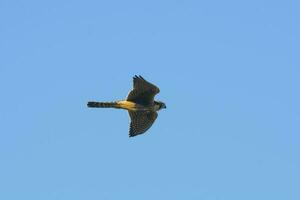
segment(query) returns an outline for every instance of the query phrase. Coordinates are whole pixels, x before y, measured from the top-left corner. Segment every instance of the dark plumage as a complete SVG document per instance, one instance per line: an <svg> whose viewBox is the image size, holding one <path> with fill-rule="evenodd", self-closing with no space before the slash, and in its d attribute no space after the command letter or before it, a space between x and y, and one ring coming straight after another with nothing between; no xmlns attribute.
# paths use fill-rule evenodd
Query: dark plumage
<svg viewBox="0 0 300 200"><path fill-rule="evenodd" d="M160 92L159 88L153 84L147 81L141 76L133 76L133 89L129 93L125 101L107 102L88 102L87 106L93 108L97 107L98 108L115 108L124 109L128 110L131 121L130 124L129 136L132 137L141 134L145 133L152 125L155 121L158 115L157 112L161 109L166 108L166 105L162 102L154 100L155 95Z"/></svg>

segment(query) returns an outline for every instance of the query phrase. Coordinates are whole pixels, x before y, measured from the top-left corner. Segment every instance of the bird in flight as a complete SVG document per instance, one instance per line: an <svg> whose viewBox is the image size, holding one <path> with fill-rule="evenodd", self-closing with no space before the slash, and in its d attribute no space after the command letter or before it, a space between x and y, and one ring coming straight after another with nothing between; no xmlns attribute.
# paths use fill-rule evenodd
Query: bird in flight
<svg viewBox="0 0 300 200"><path fill-rule="evenodd" d="M129 137L133 137L146 132L152 125L155 121L158 115L156 112L167 107L163 102L154 100L155 95L159 93L160 91L158 87L145 80L142 76L137 76L137 75L133 77L133 89L129 93L126 100L117 101L111 102L96 102L92 101L87 103L87 106L91 108L111 108L124 109L128 111L131 120L130 124Z"/></svg>

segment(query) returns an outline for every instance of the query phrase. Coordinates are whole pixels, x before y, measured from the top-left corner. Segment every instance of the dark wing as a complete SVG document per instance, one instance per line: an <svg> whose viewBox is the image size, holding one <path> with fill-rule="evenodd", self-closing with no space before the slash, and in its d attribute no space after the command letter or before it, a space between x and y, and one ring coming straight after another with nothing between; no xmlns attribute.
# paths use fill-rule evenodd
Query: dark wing
<svg viewBox="0 0 300 200"><path fill-rule="evenodd" d="M129 115L131 120L129 134L130 138L131 137L141 134L145 133L152 125L155 121L158 115L157 112L147 111L129 111Z"/></svg>
<svg viewBox="0 0 300 200"><path fill-rule="evenodd" d="M158 92L159 94L159 88L153 84L152 84L147 81L141 76L136 76L134 77L133 78L133 90L131 90L127 97L127 101L131 101L145 106L152 105L153 105L154 101L154 97Z"/></svg>

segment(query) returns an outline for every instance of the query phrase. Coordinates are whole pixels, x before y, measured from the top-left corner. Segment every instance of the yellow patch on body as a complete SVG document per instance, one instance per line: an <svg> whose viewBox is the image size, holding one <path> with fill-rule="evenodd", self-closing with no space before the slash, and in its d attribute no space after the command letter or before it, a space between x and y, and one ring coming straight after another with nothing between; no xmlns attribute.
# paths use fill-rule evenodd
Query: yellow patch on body
<svg viewBox="0 0 300 200"><path fill-rule="evenodd" d="M117 104L119 107L130 111L134 111L138 110L139 105L133 102L129 101L118 101Z"/></svg>

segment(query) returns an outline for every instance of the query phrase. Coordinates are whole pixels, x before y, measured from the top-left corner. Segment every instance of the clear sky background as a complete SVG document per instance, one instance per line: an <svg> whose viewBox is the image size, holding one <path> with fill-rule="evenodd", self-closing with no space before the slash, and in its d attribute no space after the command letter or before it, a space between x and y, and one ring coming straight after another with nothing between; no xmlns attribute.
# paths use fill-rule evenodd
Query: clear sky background
<svg viewBox="0 0 300 200"><path fill-rule="evenodd" d="M224 200L291 200L300 199L300 95L299 91L300 81L300 25L299 1L256 0L252 1L116 1L36 1L0 0L0 7L0 161L0 200L48 200L119 199L142 200L165 199L179 200L183 199ZM128 137L128 115L126 111L109 109L87 109L86 104L88 100L109 101L125 98L132 85L132 77L135 73L160 86L161 92L156 98L165 102L168 108L160 112L157 121L146 134L132 138Z"/></svg>

